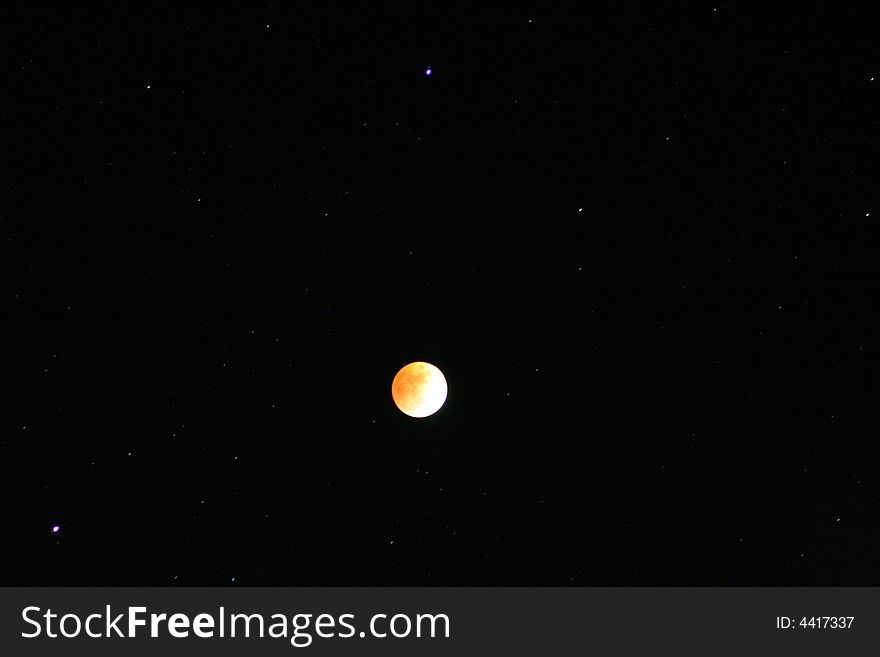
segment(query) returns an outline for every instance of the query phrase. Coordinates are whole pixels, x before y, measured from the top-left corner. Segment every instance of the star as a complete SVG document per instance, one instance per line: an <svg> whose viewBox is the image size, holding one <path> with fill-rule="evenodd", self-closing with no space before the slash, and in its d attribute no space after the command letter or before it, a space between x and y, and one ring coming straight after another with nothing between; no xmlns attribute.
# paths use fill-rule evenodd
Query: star
<svg viewBox="0 0 880 657"><path fill-rule="evenodd" d="M60 530L60 526L58 525L54 525L53 527L52 525L51 531L52 533L57 534Z"/></svg>
<svg viewBox="0 0 880 657"><path fill-rule="evenodd" d="M425 71L425 75L427 76L431 76L432 74L432 70L431 68L427 68Z"/></svg>

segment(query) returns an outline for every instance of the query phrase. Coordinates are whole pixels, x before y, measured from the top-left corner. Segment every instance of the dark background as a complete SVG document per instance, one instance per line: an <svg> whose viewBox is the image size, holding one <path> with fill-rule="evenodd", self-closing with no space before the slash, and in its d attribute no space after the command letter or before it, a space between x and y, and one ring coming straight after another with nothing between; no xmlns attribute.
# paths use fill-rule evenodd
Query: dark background
<svg viewBox="0 0 880 657"><path fill-rule="evenodd" d="M531 584L878 584L880 550L877 407L880 83L876 24L857 8L822 2L752 9L710 4L511 7L507 4L215 3L201 7L59 3L56 8L0 13L0 300L0 473L5 490L0 536L0 581L7 584ZM403 416L390 401L390 382L399 366L424 359L443 369L451 392L439 414L420 421Z"/></svg>

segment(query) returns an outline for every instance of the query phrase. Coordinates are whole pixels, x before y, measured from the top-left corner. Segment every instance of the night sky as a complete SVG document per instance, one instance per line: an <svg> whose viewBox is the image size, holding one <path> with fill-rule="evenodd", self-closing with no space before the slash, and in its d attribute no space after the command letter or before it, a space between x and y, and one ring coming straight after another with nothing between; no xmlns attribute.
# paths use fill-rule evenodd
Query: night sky
<svg viewBox="0 0 880 657"><path fill-rule="evenodd" d="M826 2L749 9L709 3L573 5L316 3L251 3L203 6L91 4L17 13L4 8L0 20L0 395L1 583L13 584L144 585L781 585L880 584L880 450L877 417L880 316L880 53L875 26L857 9ZM421 359L439 366L449 383L449 398L438 414L408 418L391 401L391 380L402 365Z"/></svg>

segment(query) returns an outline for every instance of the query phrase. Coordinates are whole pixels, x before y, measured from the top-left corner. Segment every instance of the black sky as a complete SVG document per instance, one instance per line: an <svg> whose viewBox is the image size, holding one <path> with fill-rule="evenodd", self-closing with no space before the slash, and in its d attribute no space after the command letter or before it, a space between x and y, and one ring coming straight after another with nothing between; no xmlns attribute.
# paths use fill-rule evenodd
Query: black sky
<svg viewBox="0 0 880 657"><path fill-rule="evenodd" d="M92 4L19 13L4 8L0 22L0 261L4 266L0 320L0 473L6 486L0 582L10 584L362 584L552 584L611 585L878 584L880 494L876 413L880 206L877 202L880 74L875 26L857 9L816 2L762 10L706 4L515 8L497 4L220 3L210 7ZM412 421L392 406L389 383L399 366L418 359L439 365L450 384L448 403L432 418Z"/></svg>

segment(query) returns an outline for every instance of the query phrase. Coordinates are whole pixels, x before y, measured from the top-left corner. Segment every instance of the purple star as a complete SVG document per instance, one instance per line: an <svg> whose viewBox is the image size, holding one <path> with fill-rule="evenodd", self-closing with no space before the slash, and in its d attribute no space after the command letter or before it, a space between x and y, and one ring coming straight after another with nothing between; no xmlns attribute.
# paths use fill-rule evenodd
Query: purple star
<svg viewBox="0 0 880 657"><path fill-rule="evenodd" d="M58 533L60 530L60 526L58 525L54 525L51 529L52 533Z"/></svg>
<svg viewBox="0 0 880 657"><path fill-rule="evenodd" d="M431 68L427 68L425 71L425 74L426 76L430 76L432 74L432 70Z"/></svg>

